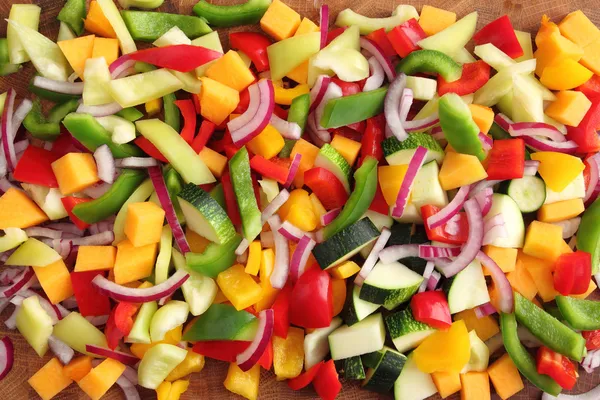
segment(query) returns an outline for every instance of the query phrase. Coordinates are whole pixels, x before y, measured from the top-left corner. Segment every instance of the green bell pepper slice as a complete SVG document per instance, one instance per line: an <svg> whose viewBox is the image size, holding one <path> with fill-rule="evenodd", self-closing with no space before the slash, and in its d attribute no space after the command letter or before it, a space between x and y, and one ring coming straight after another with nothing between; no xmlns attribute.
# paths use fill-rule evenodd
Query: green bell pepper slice
<svg viewBox="0 0 600 400"><path fill-rule="evenodd" d="M104 144L108 145L112 153L115 158L140 157L145 155L140 149L133 145L129 144L115 144L112 140L111 134L105 129L100 124L94 117L89 114L79 113L71 113L64 118L63 123L72 136L80 142L89 150L93 152L100 146Z"/></svg>
<svg viewBox="0 0 600 400"><path fill-rule="evenodd" d="M146 176L145 171L128 169L123 170L113 185L105 194L98 198L88 202L77 204L72 211L75 216L85 222L91 224L101 221L117 213L140 185Z"/></svg>
<svg viewBox="0 0 600 400"><path fill-rule="evenodd" d="M336 128L365 120L375 116L383 112L384 101L387 91L387 87L383 87L375 90L342 97L329 100L325 107L320 123L325 128Z"/></svg>
<svg viewBox="0 0 600 400"><path fill-rule="evenodd" d="M439 101L439 113L440 125L447 141L457 152L476 156L482 162L486 156L478 136L480 131L479 128L472 119L471 111L461 98L456 93L446 93Z"/></svg>
<svg viewBox="0 0 600 400"><path fill-rule="evenodd" d="M154 192L154 187L152 181L148 177L141 185L140 184L123 204L117 214L114 224L113 230L115 238L112 245L116 245L126 238L124 231L124 227L126 219L128 206L130 203L142 202L146 201Z"/></svg>
<svg viewBox="0 0 600 400"><path fill-rule="evenodd" d="M235 263L237 256L235 255L235 251L242 239L238 234L234 238L227 242L220 245L211 242L206 248L203 253L194 253L190 252L186 253L186 261L189 268L204 275L215 279L219 273L229 268Z"/></svg>
<svg viewBox="0 0 600 400"><path fill-rule="evenodd" d="M248 152L246 147L242 147L229 161L229 167L232 184L238 205L242 222L244 236L247 240L251 241L259 235L262 229L261 214L255 197L251 175Z"/></svg>
<svg viewBox="0 0 600 400"><path fill-rule="evenodd" d="M245 3L233 5L219 5L211 4L204 0L202 0L193 7L193 12L200 17L204 18L210 25L218 27L230 27L242 25L252 25L258 23L270 5L272 0L249 0Z"/></svg>
<svg viewBox="0 0 600 400"><path fill-rule="evenodd" d="M290 139L284 139L284 146L278 155L278 157L283 158L290 158L292 150L295 145L297 141L298 140Z"/></svg>
<svg viewBox="0 0 600 400"><path fill-rule="evenodd" d="M500 321L502 337L505 348L511 359L520 372L534 385L545 392L555 396L559 395L562 389L554 380L547 375L539 374L537 370L536 362L521 343L517 331L517 323L514 313L509 314L500 313Z"/></svg>
<svg viewBox="0 0 600 400"><path fill-rule="evenodd" d="M60 124L56 122L51 122L46 119L42 112L40 100L36 98L33 102L31 109L23 121L23 125L28 132L30 132L33 137L43 140L54 141L60 134Z"/></svg>
<svg viewBox="0 0 600 400"><path fill-rule="evenodd" d="M372 157L367 157L361 166L354 172L355 185L354 189L339 215L329 224L323 230L323 236L325 240L329 238L360 219L369 207L373 200L377 189L377 167L378 163L376 159Z"/></svg>
<svg viewBox="0 0 600 400"><path fill-rule="evenodd" d="M577 249L591 254L592 264L592 274L595 274L599 272L600 259L600 224L597 223L600 221L600 199L596 199L585 211L582 217L577 236Z"/></svg>
<svg viewBox="0 0 600 400"><path fill-rule="evenodd" d="M292 122L298 124L302 130L303 134L305 129L310 110L310 93L305 93L305 94L298 96L293 99L288 112L288 122Z"/></svg>
<svg viewBox="0 0 600 400"><path fill-rule="evenodd" d="M116 115L125 119L131 122L134 122L142 118L144 115L143 113L134 107L128 107L130 108L125 108L122 110L116 113Z"/></svg>
<svg viewBox="0 0 600 400"><path fill-rule="evenodd" d="M557 296L556 300L560 313L569 325L574 329L590 331L600 329L600 302L581 299L565 296Z"/></svg>
<svg viewBox="0 0 600 400"><path fill-rule="evenodd" d="M515 315L518 321L522 324L547 347L576 361L580 362L584 354L586 341L581 335L575 332L532 302L528 300L517 292L515 292Z"/></svg>
<svg viewBox="0 0 600 400"><path fill-rule="evenodd" d="M253 324L257 320L255 316L248 312L243 310L237 311L232 305L226 304L213 304L198 318L197 318L189 330L183 335L182 340L191 341L200 341L233 340L238 338L248 325Z"/></svg>
<svg viewBox="0 0 600 400"><path fill-rule="evenodd" d="M175 104L176 99L175 93L169 93L163 97L164 121L174 129L174 130L179 132L181 128L180 124L181 114L179 108Z"/></svg>
<svg viewBox="0 0 600 400"><path fill-rule="evenodd" d="M122 10L121 15L127 28L134 40L153 42L175 26L181 29L189 39L193 39L213 31L203 19L192 16L155 12Z"/></svg>
<svg viewBox="0 0 600 400"><path fill-rule="evenodd" d="M76 111L79 106L78 100L73 99L56 105L49 111L47 120L52 123L59 123L69 114Z"/></svg>
<svg viewBox="0 0 600 400"><path fill-rule="evenodd" d="M462 66L447 55L439 51L433 50L419 50L411 53L400 61L396 67L397 73L404 73L407 75L413 75L420 72L427 72L436 73L442 76L448 83L460 79L462 72Z"/></svg>
<svg viewBox="0 0 600 400"><path fill-rule="evenodd" d="M163 173L165 182L170 198L175 199L178 194L180 193L183 188L183 181L180 174L169 164ZM174 201L173 204L176 214L180 223L183 223L185 220L184 216L178 201Z"/></svg>
<svg viewBox="0 0 600 400"><path fill-rule="evenodd" d="M78 36L82 34L84 29L84 20L86 17L86 4L85 0L67 0L65 4L59 13L57 17L58 20L68 25L74 33Z"/></svg>

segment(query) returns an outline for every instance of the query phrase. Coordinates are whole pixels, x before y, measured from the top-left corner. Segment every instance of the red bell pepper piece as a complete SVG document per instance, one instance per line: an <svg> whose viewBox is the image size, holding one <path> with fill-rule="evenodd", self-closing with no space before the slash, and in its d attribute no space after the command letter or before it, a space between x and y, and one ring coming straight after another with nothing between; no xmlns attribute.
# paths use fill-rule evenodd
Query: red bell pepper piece
<svg viewBox="0 0 600 400"><path fill-rule="evenodd" d="M338 374L333 360L329 360L320 367L318 372L312 382L315 389L320 398L324 400L334 400L341 390L342 386L339 380Z"/></svg>
<svg viewBox="0 0 600 400"><path fill-rule="evenodd" d="M586 341L586 349L589 350L595 350L600 348L600 330L595 330L593 331L582 331L582 335Z"/></svg>
<svg viewBox="0 0 600 400"><path fill-rule="evenodd" d="M383 158L383 153L381 144L384 139L385 119L382 113L380 115L367 119L366 123L366 127L361 141L361 145L359 165L362 165L362 163L367 156L375 157L380 162Z"/></svg>
<svg viewBox="0 0 600 400"><path fill-rule="evenodd" d="M590 97L592 105L580 123L577 127L568 127L567 138L576 142L578 146L578 151L582 153L594 153L600 150L600 138L597 133L597 129L600 128L600 96Z"/></svg>
<svg viewBox="0 0 600 400"><path fill-rule="evenodd" d="M194 104L195 109L197 114L199 115L201 114L201 110L200 99L199 94L192 94L191 97Z"/></svg>
<svg viewBox="0 0 600 400"><path fill-rule="evenodd" d="M452 82L447 82L440 76L438 76L438 91L439 97L450 92L455 93L461 96L473 93L482 87L490 78L490 66L481 60L471 63L467 63L463 65L461 78Z"/></svg>
<svg viewBox="0 0 600 400"><path fill-rule="evenodd" d="M72 137L70 133L63 127L61 127L61 133L57 139L52 143L51 151L59 157L59 158L69 153L76 152L74 153L82 152L82 150L74 145Z"/></svg>
<svg viewBox="0 0 600 400"><path fill-rule="evenodd" d="M87 202L93 199L79 198L74 197L70 196L61 198L61 201L68 215L71 220L78 228L84 230L86 229L91 225L81 220L72 213L73 208L78 204Z"/></svg>
<svg viewBox="0 0 600 400"><path fill-rule="evenodd" d="M286 285L277 295L275 302L271 307L274 313L274 326L273 335L286 339L287 338L288 330L290 325L289 316L290 301L292 293L292 286Z"/></svg>
<svg viewBox="0 0 600 400"><path fill-rule="evenodd" d="M353 95L361 92L361 90L360 85L354 82L346 82L334 77L333 79L332 77L332 82L339 86L342 91L342 95L345 96Z"/></svg>
<svg viewBox="0 0 600 400"><path fill-rule="evenodd" d="M206 357L212 358L217 360L229 362L236 362L236 356L246 350L250 346L251 342L247 341L222 341L199 341L195 343L192 349L193 351Z"/></svg>
<svg viewBox="0 0 600 400"><path fill-rule="evenodd" d="M194 139L191 146L196 153L200 153L204 147L215 131L216 125L212 122L206 119L201 123L198 133Z"/></svg>
<svg viewBox="0 0 600 400"><path fill-rule="evenodd" d="M430 229L427 224L424 225L428 239L432 241L437 241L445 243L459 245L467 242L469 229L465 212L459 212L456 223L458 224L458 230L455 235L448 233L445 228L446 224L437 227L433 229ZM439 207L431 205L426 205L421 207L421 214L424 221L426 221L428 217L437 213L441 210Z"/></svg>
<svg viewBox="0 0 600 400"><path fill-rule="evenodd" d="M578 376L575 365L566 357L549 349L544 346L542 346L538 349L536 358L537 362L537 373L544 374L549 376L553 379L563 388L569 390L575 386Z"/></svg>
<svg viewBox="0 0 600 400"><path fill-rule="evenodd" d="M333 317L332 306L332 291L330 274L316 267L307 270L299 277L293 289L290 300L289 317L290 323L294 325L306 328L320 328L329 326Z"/></svg>
<svg viewBox="0 0 600 400"><path fill-rule="evenodd" d="M361 142L362 140L363 135L358 131L354 129L349 126L345 126L333 129L333 136L339 135L349 139L357 142Z"/></svg>
<svg viewBox="0 0 600 400"><path fill-rule="evenodd" d="M231 48L240 50L246 54L250 59L259 73L270 69L267 51L267 47L272 44L270 39L266 36L262 34L254 32L238 32L229 34L229 42Z"/></svg>
<svg viewBox="0 0 600 400"><path fill-rule="evenodd" d="M180 135L188 144L192 144L194 136L196 129L196 118L197 114L193 102L190 100L178 100L174 102L174 103L180 110L184 120L184 125L181 131Z"/></svg>
<svg viewBox="0 0 600 400"><path fill-rule="evenodd" d="M127 335L117 327L115 319L115 312L116 308L111 311L111 312L105 326L104 333L106 337L108 347L114 350L118 346L120 341Z"/></svg>
<svg viewBox="0 0 600 400"><path fill-rule="evenodd" d="M488 164L486 170L488 175L487 180L505 180L522 178L524 173L525 157L525 145L523 139L519 138L514 139L500 140L495 140L488 157Z"/></svg>
<svg viewBox="0 0 600 400"><path fill-rule="evenodd" d="M114 309L114 314L115 324L118 329L126 335L128 335L133 327L134 321L133 317L141 307L141 304L136 303L124 302L119 302Z"/></svg>
<svg viewBox="0 0 600 400"><path fill-rule="evenodd" d="M317 167L304 172L304 184L310 188L327 210L342 207L348 199L348 194L343 185L335 175L325 168Z"/></svg>
<svg viewBox="0 0 600 400"><path fill-rule="evenodd" d="M249 93L248 88L246 88L240 92L239 93L239 102L236 108L233 112L232 114L242 114L248 109L249 103Z"/></svg>
<svg viewBox="0 0 600 400"><path fill-rule="evenodd" d="M327 44L328 44L344 32L347 28L348 27L341 27L329 31L327 35Z"/></svg>
<svg viewBox="0 0 600 400"><path fill-rule="evenodd" d="M284 109L278 105L276 104L275 103L273 113L277 116L282 119L287 120L288 116L288 110Z"/></svg>
<svg viewBox="0 0 600 400"><path fill-rule="evenodd" d="M105 295L99 293L92 284L92 280L98 275L104 276L104 271L84 271L82 272L71 272L70 276L75 297L76 298L79 310L82 316L100 316L109 315L111 311L109 298Z"/></svg>
<svg viewBox="0 0 600 400"><path fill-rule="evenodd" d="M418 42L428 37L415 18L412 18L389 31L387 36L396 53L403 58L412 52L419 49Z"/></svg>
<svg viewBox="0 0 600 400"><path fill-rule="evenodd" d="M272 339L258 361L258 364L266 370L268 371L271 369L273 362L273 354Z"/></svg>
<svg viewBox="0 0 600 400"><path fill-rule="evenodd" d="M297 377L287 380L288 386L293 390L299 390L309 385L314 379L323 365L325 364L323 360Z"/></svg>
<svg viewBox="0 0 600 400"><path fill-rule="evenodd" d="M237 226L237 225L241 224L241 220L238 207L236 198L233 189L230 176L229 171L228 171L223 174L221 182L223 186L226 207L227 209L227 214L231 220L233 224Z"/></svg>
<svg viewBox="0 0 600 400"><path fill-rule="evenodd" d="M202 47L192 45L181 44L162 47L154 47L126 54L129 59L148 63L162 68L166 68L182 72L189 72L200 66L217 59L223 55L219 52Z"/></svg>
<svg viewBox="0 0 600 400"><path fill-rule="evenodd" d="M473 39L476 45L491 43L510 57L515 58L521 57L524 53L522 48L518 40L511 22L508 16L504 15L486 25L473 36Z"/></svg>
<svg viewBox="0 0 600 400"><path fill-rule="evenodd" d="M365 36L365 37L376 43L383 51L386 56L391 57L395 56L396 52L384 28L379 29L374 31Z"/></svg>
<svg viewBox="0 0 600 400"><path fill-rule="evenodd" d="M285 168L278 164L266 159L259 155L255 155L250 161L250 165L251 169L255 171L264 177L265 177L277 180L280 184L285 184L289 171Z"/></svg>
<svg viewBox="0 0 600 400"><path fill-rule="evenodd" d="M443 291L425 291L427 292L418 293L413 296L410 303L411 309L415 320L429 325L438 329L446 329L450 327L452 323L452 320L446 296Z"/></svg>
<svg viewBox="0 0 600 400"><path fill-rule="evenodd" d="M585 94L589 98L595 97L600 95L600 76L594 75L590 79L580 86L575 89Z"/></svg>
<svg viewBox="0 0 600 400"><path fill-rule="evenodd" d="M554 288L560 293L565 296L573 294L582 294L586 292L590 284L592 268L591 265L591 254L580 250L573 253L563 254L557 259L555 264L554 277Z"/></svg>
<svg viewBox="0 0 600 400"><path fill-rule="evenodd" d="M145 137L139 136L133 141L137 146L148 155L158 160L163 162L168 163L168 161L152 143Z"/></svg>
<svg viewBox="0 0 600 400"><path fill-rule="evenodd" d="M389 215L389 206L386 202L380 187L378 182L375 195L371 204L368 209L384 215Z"/></svg>
<svg viewBox="0 0 600 400"><path fill-rule="evenodd" d="M58 188L58 183L51 166L53 162L60 158L60 156L51 151L41 148L29 145L24 152L17 164L13 173L14 179L20 182L35 184L51 188Z"/></svg>

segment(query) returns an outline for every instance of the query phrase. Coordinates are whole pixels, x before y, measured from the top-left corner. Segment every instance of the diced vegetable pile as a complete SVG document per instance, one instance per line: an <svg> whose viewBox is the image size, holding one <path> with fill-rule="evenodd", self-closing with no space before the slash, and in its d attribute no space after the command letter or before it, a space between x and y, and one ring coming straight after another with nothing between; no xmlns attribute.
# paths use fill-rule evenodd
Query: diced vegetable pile
<svg viewBox="0 0 600 400"><path fill-rule="evenodd" d="M229 363L224 388L250 400L257 400L262 367L296 391L311 384L320 399L334 400L347 380L361 380L364 390L394 394L397 400L422 400L438 393L443 399L459 392L462 400L490 400L492 390L504 400L524 390L523 377L552 398L600 366L600 303L592 300L600 275L600 136L600 30L580 11L571 12L558 25L543 15L537 35L515 30L506 14L477 30L478 12L464 16L429 6L399 5L388 18L369 18L346 8L335 17L335 28L329 29L329 8L322 5L318 25L278 0L252 0L228 7L200 1L193 9L195 16L154 12L163 0L118 0L122 10L111 0L68 0L58 15L60 27L56 43L38 32L41 8L31 4L12 4L6 39L0 39L0 75L18 73L29 60L36 71L20 104L13 88L2 94L0 169L0 311L14 305L5 327L18 330L41 358L50 350L54 356L27 381L42 399L51 399L74 382L92 399L100 399L116 383L129 399L140 399L136 386L154 390L159 400L178 400L209 358ZM0 380L10 373L15 355L10 337L0 340ZM227 53L215 28L259 24L263 32L230 32ZM580 398L600 398L599 386Z"/></svg>

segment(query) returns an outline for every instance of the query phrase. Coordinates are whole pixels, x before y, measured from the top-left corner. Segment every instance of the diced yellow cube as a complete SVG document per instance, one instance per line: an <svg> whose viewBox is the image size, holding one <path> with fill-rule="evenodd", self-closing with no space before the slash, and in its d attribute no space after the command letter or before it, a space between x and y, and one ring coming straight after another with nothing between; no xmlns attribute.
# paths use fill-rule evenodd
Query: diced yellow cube
<svg viewBox="0 0 600 400"><path fill-rule="evenodd" d="M125 365L118 361L110 358L107 358L94 368L82 379L78 383L79 387L93 400L99 400L115 383L125 369Z"/></svg>
<svg viewBox="0 0 600 400"><path fill-rule="evenodd" d="M270 276L273 270L274 266L275 255L273 249L264 249L261 253L261 259L259 277L260 275L260 284L262 292L260 300L256 303L255 308L257 312L270 308L273 304L279 291L278 289L273 288L270 282Z"/></svg>
<svg viewBox="0 0 600 400"><path fill-rule="evenodd" d="M425 33L429 36L433 35L443 30L456 22L456 13L427 5L422 6L419 22L419 24Z"/></svg>
<svg viewBox="0 0 600 400"><path fill-rule="evenodd" d="M529 270L533 268L543 268L550 269L552 272L554 269L554 262L535 257L525 254L522 250L518 250L517 263L519 263Z"/></svg>
<svg viewBox="0 0 600 400"><path fill-rule="evenodd" d="M584 170L585 166L580 158L566 154L554 152L536 152L531 154L531 159L540 161L540 165L538 171L544 181L549 188L556 192L561 192Z"/></svg>
<svg viewBox="0 0 600 400"><path fill-rule="evenodd" d="M308 18L304 17L298 27L295 33L294 32L294 36L299 36L305 34L316 32L319 32L320 30L319 26L314 23L313 21Z"/></svg>
<svg viewBox="0 0 600 400"><path fill-rule="evenodd" d="M269 7L261 19L260 23L262 30L277 40L281 40L286 39L294 35L301 22L301 16L294 10L279 0L274 0Z"/></svg>
<svg viewBox="0 0 600 400"><path fill-rule="evenodd" d="M494 119L494 113L491 108L475 104L469 104L468 106L471 112L473 120L479 128L482 133L487 134L492 126Z"/></svg>
<svg viewBox="0 0 600 400"><path fill-rule="evenodd" d="M256 400L258 397L258 392L260 377L260 365L257 364L249 370L245 372L240 369L234 361L229 366L227 376L224 382L225 388L231 392L239 395L249 400Z"/></svg>
<svg viewBox="0 0 600 400"><path fill-rule="evenodd" d="M202 150L198 153L200 157L214 176L220 179L227 165L228 159L221 154L216 152L210 148L205 145Z"/></svg>
<svg viewBox="0 0 600 400"><path fill-rule="evenodd" d="M186 225L185 235L189 245L192 252L197 253L203 253L206 248L211 242L207 239L193 231Z"/></svg>
<svg viewBox="0 0 600 400"><path fill-rule="evenodd" d="M69 195L73 193L82 191L84 189L93 185L99 181L97 170L93 155L88 153L69 153L52 163L52 168L58 182L60 190L63 195Z"/></svg>
<svg viewBox="0 0 600 400"><path fill-rule="evenodd" d="M485 316L482 318L478 318L473 308L457 313L454 317L455 321L460 320L464 321L468 331L475 330L479 338L483 341L485 341L494 336L500 332L498 323L492 316Z"/></svg>
<svg viewBox="0 0 600 400"><path fill-rule="evenodd" d="M581 64L596 74L600 74L600 39L598 39L584 47L584 52L583 56L580 61Z"/></svg>
<svg viewBox="0 0 600 400"><path fill-rule="evenodd" d="M115 263L113 270L116 284L124 284L148 277L152 273L156 259L158 245L156 243L138 247L134 247L132 243L128 240L124 240L117 245L117 253Z"/></svg>
<svg viewBox="0 0 600 400"><path fill-rule="evenodd" d="M268 124L263 131L247 143L246 145L249 151L257 155L261 155L266 159L270 159L276 156L283 149L285 142L280 133L270 124Z"/></svg>
<svg viewBox="0 0 600 400"><path fill-rule="evenodd" d="M459 373L457 372L452 372L438 371L431 374L431 377L437 389L440 396L444 399L449 396L460 391L462 386Z"/></svg>
<svg viewBox="0 0 600 400"><path fill-rule="evenodd" d="M249 244L249 250L248 258L245 269L245 273L255 276L257 276L259 272L262 254L262 246L260 241L256 240Z"/></svg>
<svg viewBox="0 0 600 400"><path fill-rule="evenodd" d="M562 59L571 59L574 61L579 61L584 53L583 48L568 39L557 32L554 32L549 35L540 45L534 54L536 61L536 69L535 73L539 76L541 76L544 69Z"/></svg>
<svg viewBox="0 0 600 400"><path fill-rule="evenodd" d="M518 250L511 248L503 248L490 245L486 245L483 250L485 254L489 256L502 270L505 273L512 272L515 268L517 258ZM484 263L484 275L490 275L489 271L485 267Z"/></svg>
<svg viewBox="0 0 600 400"><path fill-rule="evenodd" d="M112 64L118 58L119 50L119 43L118 39L108 38L96 37L94 41L93 49L91 58L104 57L108 65Z"/></svg>
<svg viewBox="0 0 600 400"><path fill-rule="evenodd" d="M320 200L318 198L313 192L309 195L312 204L312 208L315 215L317 219L317 227L321 227L321 219L322 217L327 211L324 207Z"/></svg>
<svg viewBox="0 0 600 400"><path fill-rule="evenodd" d="M239 92L234 89L208 77L201 77L202 87L200 96L201 112L202 116L215 124L219 125L228 118L231 113L235 110L239 102Z"/></svg>
<svg viewBox="0 0 600 400"><path fill-rule="evenodd" d="M567 200L549 204L545 204L538 210L537 217L539 221L544 222L549 222L549 223L567 220L575 217L582 213L585 209L583 201L580 197L575 199Z"/></svg>
<svg viewBox="0 0 600 400"><path fill-rule="evenodd" d="M575 127L579 125L581 121L584 117L592 104L590 100L582 92L576 91L563 91L556 93L556 100L549 105L545 110L545 114L563 124Z"/></svg>
<svg viewBox="0 0 600 400"><path fill-rule="evenodd" d="M600 38L600 31L594 24L580 9L567 15L558 25L561 33L566 37L575 43L583 47Z"/></svg>
<svg viewBox="0 0 600 400"><path fill-rule="evenodd" d="M206 76L225 85L238 91L238 92L243 90L251 84L255 79L254 75L244 62L237 52L231 50L215 61L206 72Z"/></svg>
<svg viewBox="0 0 600 400"><path fill-rule="evenodd" d="M113 268L114 266L116 255L116 248L112 246L80 246L77 255L75 267L75 272L95 270L108 270Z"/></svg>
<svg viewBox="0 0 600 400"><path fill-rule="evenodd" d="M43 400L49 400L66 388L73 382L63 371L63 366L57 358L53 358L34 374L28 381L29 384Z"/></svg>
<svg viewBox="0 0 600 400"><path fill-rule="evenodd" d="M448 152L442 165L439 175L439 180L441 185L444 190L450 190L474 183L483 179L487 178L487 173L478 158L472 155L453 152Z"/></svg>
<svg viewBox="0 0 600 400"><path fill-rule="evenodd" d="M36 276L46 295L52 304L56 304L74 295L70 274L70 273L62 259L60 259L55 262L44 267L33 267Z"/></svg>
<svg viewBox="0 0 600 400"><path fill-rule="evenodd" d="M161 242L160 241L165 215L165 211L159 206L152 202L139 202L129 204L125 224L124 232L128 239L135 247L139 247Z"/></svg>
<svg viewBox="0 0 600 400"><path fill-rule="evenodd" d="M250 275L245 272L244 268L241 264L237 264L220 273L217 277L217 284L223 293L237 310L243 310L257 303L262 298L262 291L260 286Z"/></svg>
<svg viewBox="0 0 600 400"><path fill-rule="evenodd" d="M161 111L163 103L162 98L157 98L149 101L145 103L145 110L148 117L156 115Z"/></svg>
<svg viewBox="0 0 600 400"><path fill-rule="evenodd" d="M540 82L549 89L554 90L566 90L573 89L585 83L593 76L593 72L574 60L569 58L563 58L547 66L543 71L540 77Z"/></svg>
<svg viewBox="0 0 600 400"><path fill-rule="evenodd" d="M525 388L520 374L509 355L505 353L502 357L489 366L487 371L498 396L503 400L508 399Z"/></svg>
<svg viewBox="0 0 600 400"><path fill-rule="evenodd" d="M551 224L538 221L533 221L528 227L525 238L525 243L523 248L523 252L528 255L550 261L556 260L560 256L563 241L562 236L562 228L558 226Z"/></svg>
<svg viewBox="0 0 600 400"><path fill-rule="evenodd" d="M340 279L344 279L348 278L352 276L360 271L360 267L353 261L346 261L341 264L327 270L334 278Z"/></svg>
<svg viewBox="0 0 600 400"><path fill-rule="evenodd" d="M354 165L360 151L361 147L361 143L347 138L341 135L335 135L333 139L330 144L335 149L345 158L349 165Z"/></svg>
<svg viewBox="0 0 600 400"><path fill-rule="evenodd" d="M273 336L273 365L275 374L278 380L290 379L298 376L302 371L304 359L304 330L296 327L289 327L287 338L282 338L277 336Z"/></svg>

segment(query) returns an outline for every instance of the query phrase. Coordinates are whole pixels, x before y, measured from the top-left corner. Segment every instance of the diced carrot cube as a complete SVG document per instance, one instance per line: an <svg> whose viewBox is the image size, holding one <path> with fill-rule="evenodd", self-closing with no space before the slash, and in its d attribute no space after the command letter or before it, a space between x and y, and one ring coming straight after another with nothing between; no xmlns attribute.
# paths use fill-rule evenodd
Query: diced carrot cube
<svg viewBox="0 0 600 400"><path fill-rule="evenodd" d="M93 185L99 181L96 165L92 154L86 153L69 153L52 163L52 168L58 182L60 190L63 195L69 195L73 193L82 191L84 189Z"/></svg>
<svg viewBox="0 0 600 400"><path fill-rule="evenodd" d="M119 56L119 44L118 39L111 38L107 38L95 37L94 44L92 54L92 58L104 57L108 65L112 64Z"/></svg>
<svg viewBox="0 0 600 400"><path fill-rule="evenodd" d="M434 383L440 395L443 399L461 390L462 386L459 373L453 372L438 371L431 374Z"/></svg>
<svg viewBox="0 0 600 400"><path fill-rule="evenodd" d="M300 23L295 33L294 32L294 36L299 36L305 34L316 32L319 32L320 30L319 26L314 23L313 21L308 18L304 17Z"/></svg>
<svg viewBox="0 0 600 400"><path fill-rule="evenodd" d="M344 279L331 279L332 290L332 294L333 302L332 300L333 308L333 315L335 316L341 313L346 299L347 290L346 289L346 283Z"/></svg>
<svg viewBox="0 0 600 400"><path fill-rule="evenodd" d="M0 198L0 229L13 228L26 228L37 225L48 220L48 216L21 190L14 188L9 188Z"/></svg>
<svg viewBox="0 0 600 400"><path fill-rule="evenodd" d="M46 295L52 304L56 304L74 295L70 274L63 260L60 259L55 262L44 267L33 267L36 276Z"/></svg>
<svg viewBox="0 0 600 400"><path fill-rule="evenodd" d="M575 43L583 47L584 47L596 40L600 38L600 31L594 24L580 9L567 15L558 25L559 29L563 35Z"/></svg>
<svg viewBox="0 0 600 400"><path fill-rule="evenodd" d="M160 239L165 216L165 211L153 202L138 202L129 204L125 224L124 232L131 243L136 247L140 247L160 242Z"/></svg>
<svg viewBox="0 0 600 400"><path fill-rule="evenodd" d="M112 38L117 38L116 34L110 23L104 14L101 8L95 0L90 2L89 10L86 18L84 21L84 26L86 30L90 32L98 35L103 37Z"/></svg>
<svg viewBox="0 0 600 400"><path fill-rule="evenodd" d="M117 254L113 270L116 284L124 284L145 278L151 275L155 263L158 247L156 243L135 248L129 240L124 240L117 245Z"/></svg>
<svg viewBox="0 0 600 400"><path fill-rule="evenodd" d="M62 365L57 358L53 358L34 374L28 381L29 384L43 400L49 400L55 396L70 385L73 381L64 373Z"/></svg>
<svg viewBox="0 0 600 400"><path fill-rule="evenodd" d="M347 138L341 135L335 135L331 142L331 146L335 149L345 158L349 165L354 165L359 153L361 147L361 143Z"/></svg>
<svg viewBox="0 0 600 400"><path fill-rule="evenodd" d="M590 70L596 75L600 74L600 39L598 39L584 47L584 52L583 56L580 61L581 64Z"/></svg>
<svg viewBox="0 0 600 400"><path fill-rule="evenodd" d="M487 400L491 399L489 377L487 372L468 372L468 373L460 375L462 385L461 394L461 400Z"/></svg>
<svg viewBox="0 0 600 400"><path fill-rule="evenodd" d="M504 400L509 398L524 389L524 385L519 372L508 354L504 354L503 356L488 367L488 373L497 394Z"/></svg>
<svg viewBox="0 0 600 400"><path fill-rule="evenodd" d="M95 39L95 35L88 35L86 36L78 37L73 39L61 41L57 43L62 52L76 74L82 79L86 60L93 57L93 51Z"/></svg>
<svg viewBox="0 0 600 400"><path fill-rule="evenodd" d="M523 248L523 252L528 255L550 261L556 260L560 255L563 241L562 236L562 228L558 226L551 224L538 221L533 221L526 230L525 243Z"/></svg>
<svg viewBox="0 0 600 400"><path fill-rule="evenodd" d="M201 115L215 124L219 125L228 118L231 113L235 110L239 102L239 92L215 80L205 77L200 78L202 84L202 88L200 96L201 111Z"/></svg>
<svg viewBox="0 0 600 400"><path fill-rule="evenodd" d="M116 255L116 248L112 246L80 246L78 250L74 271L76 272L94 270L108 270L113 268L114 266Z"/></svg>
<svg viewBox="0 0 600 400"><path fill-rule="evenodd" d="M78 382L90 372L92 368L92 357L88 356L81 356L71 360L69 364L65 365L63 369L65 373L68 377L74 381Z"/></svg>
<svg viewBox="0 0 600 400"><path fill-rule="evenodd" d="M511 248L503 248L490 245L486 245L483 250L485 254L492 258L502 270L505 273L512 272L515 268L517 257L518 250ZM489 271L485 267L484 263L484 275L490 275Z"/></svg>
<svg viewBox="0 0 600 400"><path fill-rule="evenodd" d="M563 91L556 93L556 100L551 103L545 110L545 114L563 124L576 127L578 126L592 105L591 101L582 92L576 91Z"/></svg>
<svg viewBox="0 0 600 400"><path fill-rule="evenodd" d="M443 30L456 22L456 13L427 5L423 5L419 20L419 24L425 33L429 36L433 35Z"/></svg>
<svg viewBox="0 0 600 400"><path fill-rule="evenodd" d="M528 270L521 263L517 263L515 270L507 274L507 278L514 290L515 290L528 299L531 300L534 298L537 293L537 287L535 283Z"/></svg>
<svg viewBox="0 0 600 400"><path fill-rule="evenodd" d="M255 154L263 157L268 160L274 157L283 149L285 142L282 136L271 124L268 124L263 131L247 143L248 150Z"/></svg>
<svg viewBox="0 0 600 400"><path fill-rule="evenodd" d="M494 113L492 109L484 106L473 104L468 105L471 112L473 120L479 128L482 133L487 134L492 125L494 118Z"/></svg>
<svg viewBox="0 0 600 400"><path fill-rule="evenodd" d="M79 387L93 400L99 400L113 385L122 374L126 367L120 362L116 360L108 358L96 367L91 370L87 375L78 382Z"/></svg>
<svg viewBox="0 0 600 400"><path fill-rule="evenodd" d="M578 62L583 55L583 48L563 36L559 33L556 32L549 35L547 39L543 41L534 54L536 61L536 75L541 76L544 69L560 60L568 58Z"/></svg>
<svg viewBox="0 0 600 400"><path fill-rule="evenodd" d="M549 222L549 223L567 220L575 217L583 213L585 209L583 201L580 197L575 199L566 200L550 204L544 204L538 211L537 216L539 221L544 222Z"/></svg>
<svg viewBox="0 0 600 400"><path fill-rule="evenodd" d="M227 165L228 159L224 156L222 154L218 153L206 146L204 146L200 152L199 155L202 160L206 165L211 172L215 177L220 178L222 175Z"/></svg>
<svg viewBox="0 0 600 400"><path fill-rule="evenodd" d="M497 321L492 316L485 316L482 318L478 318L473 309L469 309L458 313L454 316L455 320L462 320L464 321L468 331L475 330L479 338L483 341L487 340L500 332Z"/></svg>
<svg viewBox="0 0 600 400"><path fill-rule="evenodd" d="M245 65L243 60L237 52L230 50L212 64L206 72L206 76L225 85L238 91L238 92L243 90L251 84L256 79L249 68Z"/></svg>

